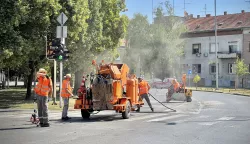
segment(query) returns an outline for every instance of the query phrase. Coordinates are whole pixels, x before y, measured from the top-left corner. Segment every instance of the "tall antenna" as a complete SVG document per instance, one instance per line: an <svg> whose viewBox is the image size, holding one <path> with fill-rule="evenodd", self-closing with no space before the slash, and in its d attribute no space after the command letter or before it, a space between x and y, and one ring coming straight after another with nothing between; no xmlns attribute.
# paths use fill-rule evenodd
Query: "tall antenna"
<svg viewBox="0 0 250 144"><path fill-rule="evenodd" d="M186 3L186 0L184 0L184 14L186 10L186 4L190 4L191 3Z"/></svg>
<svg viewBox="0 0 250 144"><path fill-rule="evenodd" d="M205 3L205 7L202 9L205 11L200 11L205 13L205 17L207 13L207 12L211 12L209 11L207 11L207 7Z"/></svg>

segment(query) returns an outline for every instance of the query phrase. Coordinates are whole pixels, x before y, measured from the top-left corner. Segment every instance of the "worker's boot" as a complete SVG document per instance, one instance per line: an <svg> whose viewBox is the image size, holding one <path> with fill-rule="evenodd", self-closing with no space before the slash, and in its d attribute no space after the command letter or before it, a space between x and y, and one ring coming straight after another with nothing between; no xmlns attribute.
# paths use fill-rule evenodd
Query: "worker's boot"
<svg viewBox="0 0 250 144"><path fill-rule="evenodd" d="M49 127L51 125L49 123L45 123L40 126L42 127Z"/></svg>

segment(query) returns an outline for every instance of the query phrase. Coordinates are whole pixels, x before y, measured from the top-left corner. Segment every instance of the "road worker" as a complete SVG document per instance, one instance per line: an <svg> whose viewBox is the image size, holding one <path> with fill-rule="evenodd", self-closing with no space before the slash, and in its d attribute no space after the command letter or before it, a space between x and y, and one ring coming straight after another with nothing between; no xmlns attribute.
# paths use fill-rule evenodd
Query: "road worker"
<svg viewBox="0 0 250 144"><path fill-rule="evenodd" d="M70 87L70 83L71 75L70 74L66 74L65 78L62 83L61 97L62 97L64 104L63 110L62 113L62 120L67 120L71 119L71 118L67 116L69 104L69 98L70 96L73 97L72 90L71 85Z"/></svg>
<svg viewBox="0 0 250 144"><path fill-rule="evenodd" d="M178 92L180 85L175 78L173 81L172 79L172 83L174 87L174 92Z"/></svg>
<svg viewBox="0 0 250 144"><path fill-rule="evenodd" d="M138 79L139 83L138 86L139 90L139 94L142 100L145 98L145 100L146 100L148 104L151 109L152 113L154 110L152 106L149 98L148 93L150 89L150 85L145 80L144 81L142 77L139 77ZM140 108L139 105L137 111L140 111Z"/></svg>
<svg viewBox="0 0 250 144"><path fill-rule="evenodd" d="M37 100L38 114L38 115L40 122L40 126L43 127L48 127L50 126L48 118L48 96L50 96L51 97L53 89L52 82L52 81L47 75L47 71L44 69L42 68L41 67L37 73L37 76L38 82L35 88L34 87L34 91L36 95L34 99Z"/></svg>

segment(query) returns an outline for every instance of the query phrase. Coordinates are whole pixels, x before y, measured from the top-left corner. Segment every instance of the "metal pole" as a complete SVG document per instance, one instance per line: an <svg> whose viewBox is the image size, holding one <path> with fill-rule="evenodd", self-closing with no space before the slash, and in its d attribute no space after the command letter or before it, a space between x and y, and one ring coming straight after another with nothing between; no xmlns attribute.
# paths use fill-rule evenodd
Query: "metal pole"
<svg viewBox="0 0 250 144"><path fill-rule="evenodd" d="M154 21L153 18L153 0L152 1L152 25Z"/></svg>
<svg viewBox="0 0 250 144"><path fill-rule="evenodd" d="M54 83L54 89L53 87L54 91L53 94L55 99L54 100L54 104L56 101L56 83L57 85L56 80L56 60L54 60L54 81L53 79Z"/></svg>
<svg viewBox="0 0 250 144"><path fill-rule="evenodd" d="M174 14L174 0L173 1L173 16Z"/></svg>
<svg viewBox="0 0 250 144"><path fill-rule="evenodd" d="M214 0L215 15L215 20L214 18L215 24L215 49L216 53L215 51L216 61L216 89L218 89L218 68L219 70L218 65L218 60L217 55L218 51L217 36L217 25L216 10L216 0Z"/></svg>
<svg viewBox="0 0 250 144"><path fill-rule="evenodd" d="M190 86L190 73L189 75L189 88Z"/></svg>
<svg viewBox="0 0 250 144"><path fill-rule="evenodd" d="M63 72L62 74L63 70L63 64L61 60L60 63L60 97L59 95L60 99L60 109L62 106L62 99L61 95L62 89L62 82ZM61 38L61 43L64 44L65 44L64 38Z"/></svg>

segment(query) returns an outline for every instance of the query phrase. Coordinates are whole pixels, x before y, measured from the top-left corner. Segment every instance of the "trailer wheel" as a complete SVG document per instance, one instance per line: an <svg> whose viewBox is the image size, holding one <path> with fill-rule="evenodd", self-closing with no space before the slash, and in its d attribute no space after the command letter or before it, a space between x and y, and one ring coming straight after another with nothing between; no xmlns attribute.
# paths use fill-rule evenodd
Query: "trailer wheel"
<svg viewBox="0 0 250 144"><path fill-rule="evenodd" d="M127 100L126 105L125 112L122 112L122 115L123 119L128 119L130 117L131 107L130 102L131 101Z"/></svg>
<svg viewBox="0 0 250 144"><path fill-rule="evenodd" d="M193 99L189 96L186 97L187 101L187 102L191 102L192 100Z"/></svg>
<svg viewBox="0 0 250 144"><path fill-rule="evenodd" d="M90 116L90 114L87 110L83 109L82 108L81 113L83 119L88 119Z"/></svg>

